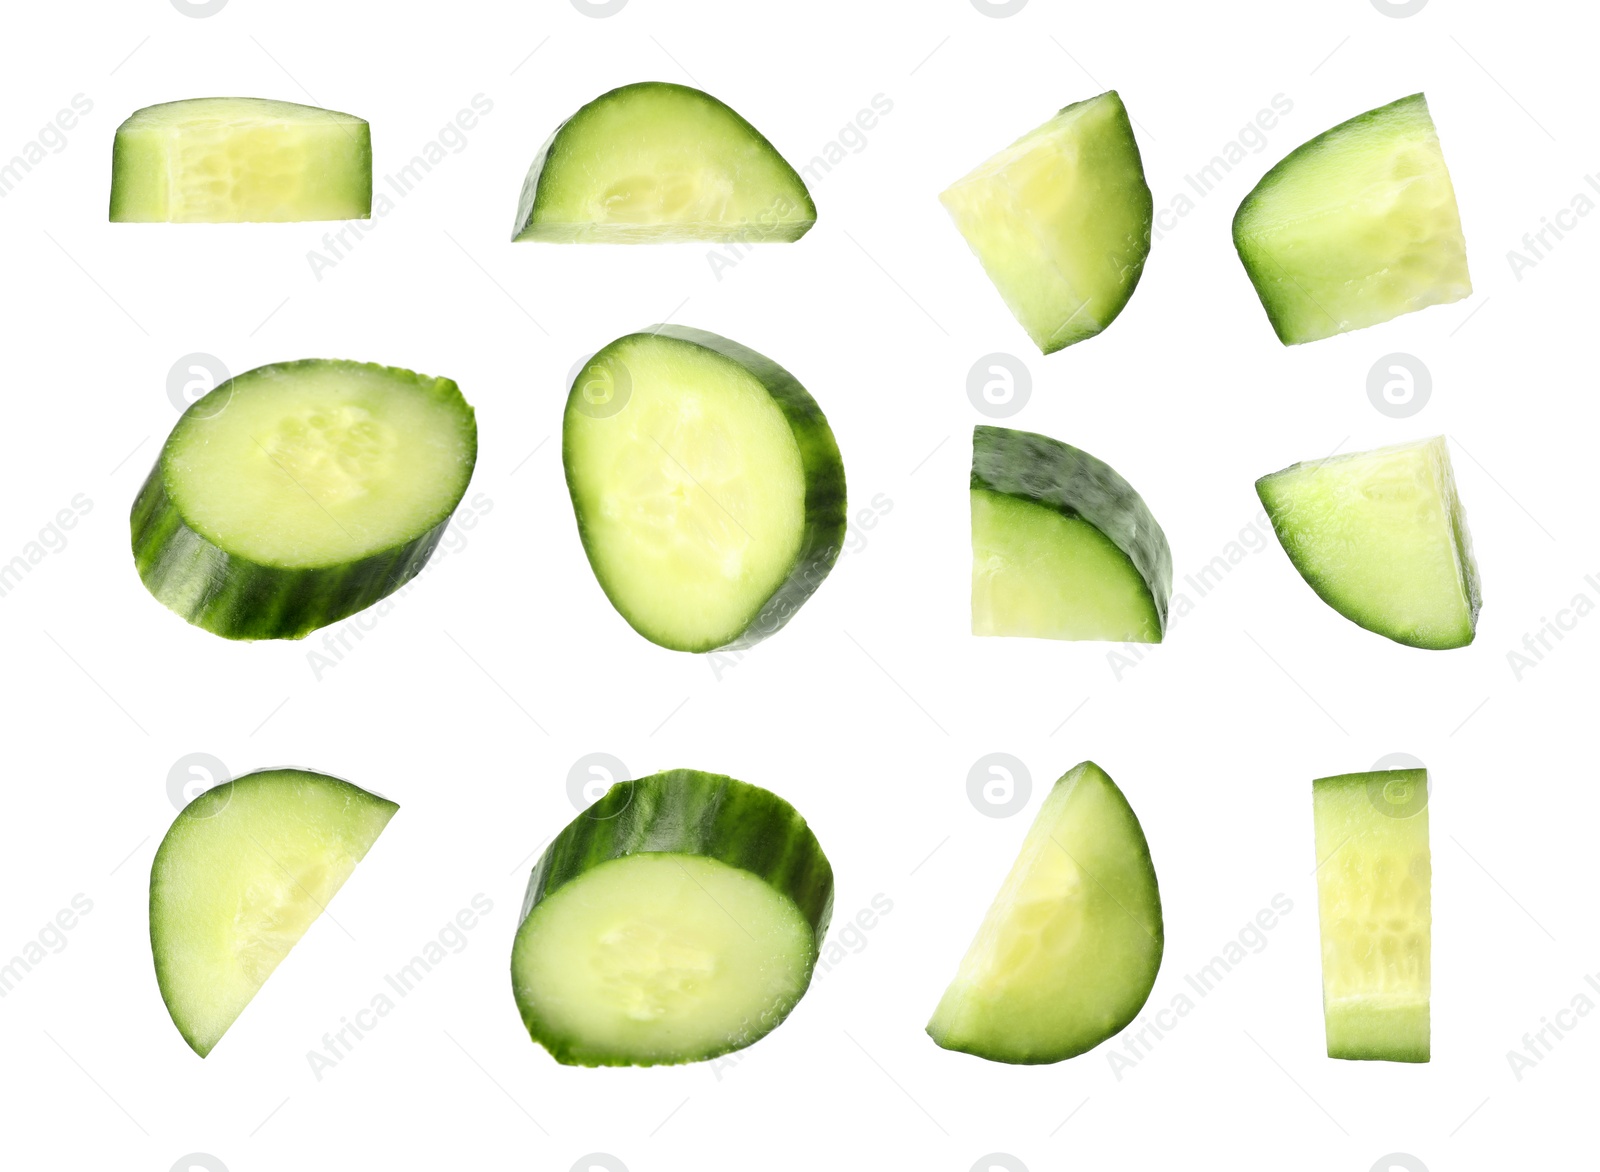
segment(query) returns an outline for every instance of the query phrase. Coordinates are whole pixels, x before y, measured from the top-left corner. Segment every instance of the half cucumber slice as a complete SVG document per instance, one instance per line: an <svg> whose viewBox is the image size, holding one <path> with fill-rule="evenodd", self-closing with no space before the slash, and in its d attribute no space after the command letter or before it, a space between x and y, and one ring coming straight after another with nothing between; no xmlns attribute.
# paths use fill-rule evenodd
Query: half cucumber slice
<svg viewBox="0 0 1600 1172"><path fill-rule="evenodd" d="M803 818L787 802L768 791L719 775L679 769L615 785L557 836L534 867L512 953L512 979L516 1002L531 1036L561 1063L584 1066L677 1064L707 1059L750 1045L781 1024L807 989L832 910L833 869Z"/></svg>
<svg viewBox="0 0 1600 1172"><path fill-rule="evenodd" d="M832 432L817 403L793 376L766 357L710 332L669 325L618 338L596 354L574 380L563 422L563 459L579 532L595 576L617 611L644 637L668 649L695 652L753 645L782 627L825 579L843 546L846 504L844 470Z"/></svg>
<svg viewBox="0 0 1600 1172"><path fill-rule="evenodd" d="M370 216L372 189L370 129L366 121L348 114L293 103L253 98L204 98L172 102L139 109L118 127L114 138L110 218L114 222L269 222L365 219Z"/></svg>
<svg viewBox="0 0 1600 1172"><path fill-rule="evenodd" d="M669 83L649 82L626 85L595 98L558 127L535 158L521 192L512 240L593 243L652 243L690 241L787 242L799 239L816 222L816 208L801 178L765 137L725 103L694 88Z"/></svg>
<svg viewBox="0 0 1600 1172"><path fill-rule="evenodd" d="M1133 293L1150 250L1153 204L1129 116L1116 90L1072 104L949 187L940 198L1007 305L1041 351L1049 354L1099 333L1117 317Z"/></svg>
<svg viewBox="0 0 1600 1172"><path fill-rule="evenodd" d="M399 806L337 778L301 770L282 769L256 772L219 785L198 796L180 812L157 851L150 877L150 937L160 993L182 1037L202 1058L208 1054L349 877Z"/></svg>
<svg viewBox="0 0 1600 1172"><path fill-rule="evenodd" d="M1038 434L982 425L974 429L971 487L972 545L972 630L974 635L1160 643L1166 627L1172 575L1171 553L1162 530L1138 493L1110 466L1077 448Z"/></svg>
<svg viewBox="0 0 1600 1172"><path fill-rule="evenodd" d="M367 607L400 587L422 569L466 489L476 458L476 418L454 382L396 368L332 360L304 360L261 367L226 381L191 405L176 424L134 504L131 520L133 555L142 580L157 599L193 624L231 639L298 638Z"/></svg>
<svg viewBox="0 0 1600 1172"><path fill-rule="evenodd" d="M995 1061L1024 1064L1051 1063L1085 1053L1119 1031L1136 1017L1153 987L1163 952L1163 924L1156 875L1139 821L1116 784L1093 762L1080 763L1056 782L1027 834L1020 852L926 1029L937 1045Z"/></svg>
<svg viewBox="0 0 1600 1172"><path fill-rule="evenodd" d="M1233 221L1234 244L1280 341L1289 346L1371 326L1429 306L1457 301L1472 293L1458 206L1426 99L1420 92L1358 116L1306 142L1274 166L1242 202Z"/></svg>
<svg viewBox="0 0 1600 1172"><path fill-rule="evenodd" d="M1431 880L1428 811L1428 779L1426 769L1403 769L1341 775L1314 780L1313 793L1327 1054L1330 1058L1425 1062L1430 1058Z"/></svg>
<svg viewBox="0 0 1600 1172"><path fill-rule="evenodd" d="M1459 502L1446 439L1442 437L1298 464L1257 480L1256 488L1278 538L1298 572L1326 603L1355 624L1403 644L1426 649L1452 649L1472 643L1481 602L1479 578L1463 508Z"/></svg>

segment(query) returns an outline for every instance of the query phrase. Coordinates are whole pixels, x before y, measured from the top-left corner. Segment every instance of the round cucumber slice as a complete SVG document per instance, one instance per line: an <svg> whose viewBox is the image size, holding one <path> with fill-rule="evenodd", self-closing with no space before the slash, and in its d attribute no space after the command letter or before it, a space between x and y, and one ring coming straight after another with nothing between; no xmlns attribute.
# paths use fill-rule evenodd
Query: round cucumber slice
<svg viewBox="0 0 1600 1172"><path fill-rule="evenodd" d="M557 128L532 163L521 193L512 239L556 242L649 243L684 241L790 242L801 238L816 221L816 208L801 178L765 137L730 107L696 88L648 81L624 86L595 98Z"/></svg>
<svg viewBox="0 0 1600 1172"><path fill-rule="evenodd" d="M363 219L370 217L372 190L370 129L366 121L348 114L286 102L252 98L200 98L140 108L118 127L114 139L110 218L114 222L270 222Z"/></svg>
<svg viewBox="0 0 1600 1172"><path fill-rule="evenodd" d="M590 1066L674 1064L707 1059L750 1045L781 1023L806 991L832 911L833 872L813 833L792 806L771 792L722 776L685 769L618 784L560 833L534 867L513 950L512 979L517 1004L531 1036L561 1063Z"/></svg>
<svg viewBox="0 0 1600 1172"><path fill-rule="evenodd" d="M225 382L191 405L177 423L134 504L131 523L135 562L150 593L193 624L233 639L297 638L375 603L416 575L425 564L467 487L476 457L475 415L453 382L396 368L331 360L307 360L260 367Z"/></svg>
<svg viewBox="0 0 1600 1172"><path fill-rule="evenodd" d="M1114 782L1093 762L1082 762L1057 781L1029 830L1020 852L926 1029L937 1045L995 1061L1020 1064L1052 1063L1086 1052L1121 1030L1136 1017L1152 990L1163 952L1163 924L1156 876L1139 820Z"/></svg>
<svg viewBox="0 0 1600 1172"><path fill-rule="evenodd" d="M347 880L399 806L347 782L315 772L281 769L252 773L221 784L196 797L179 814L159 847L152 867L150 890L150 937L159 989L175 1025L189 1045L204 1058Z"/></svg>
<svg viewBox="0 0 1600 1172"><path fill-rule="evenodd" d="M671 325L621 337L598 352L574 381L563 420L563 460L581 539L597 579L615 608L642 636L668 649L695 652L753 645L782 627L820 584L838 558L845 531L845 473L833 435L817 403L787 371L753 351L709 332Z"/></svg>

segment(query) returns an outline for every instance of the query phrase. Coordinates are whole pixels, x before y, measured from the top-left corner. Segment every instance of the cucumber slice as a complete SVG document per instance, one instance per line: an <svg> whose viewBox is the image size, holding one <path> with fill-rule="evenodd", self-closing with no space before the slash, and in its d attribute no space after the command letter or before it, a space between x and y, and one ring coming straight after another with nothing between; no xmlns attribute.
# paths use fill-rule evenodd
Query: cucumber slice
<svg viewBox="0 0 1600 1172"><path fill-rule="evenodd" d="M399 807L345 781L314 772L280 768L252 773L221 784L199 795L180 812L155 855L150 885L150 933L157 980L171 1018L187 1043L205 1058L342 886Z"/></svg>
<svg viewBox="0 0 1600 1172"><path fill-rule="evenodd" d="M351 115L293 103L253 98L200 98L140 108L118 127L114 138L110 217L112 222L270 222L368 219L372 201L372 162L369 123Z"/></svg>
<svg viewBox="0 0 1600 1172"><path fill-rule="evenodd" d="M675 1064L708 1059L750 1045L781 1024L805 992L832 912L833 872L812 831L790 804L766 790L720 775L679 769L616 785L556 836L533 870L513 949L512 978L516 1001L529 1034L561 1063L582 1066Z"/></svg>
<svg viewBox="0 0 1600 1172"><path fill-rule="evenodd" d="M1114 782L1093 762L1082 762L1058 780L1042 806L1011 869L926 1029L938 1046L1001 1062L1031 1064L1056 1062L1089 1051L1131 1022L1145 1003L1154 984L1163 951L1163 924L1156 876L1139 820Z"/></svg>
<svg viewBox="0 0 1600 1172"><path fill-rule="evenodd" d="M1045 355L1102 332L1124 308L1140 278L1151 244L1153 202L1128 114L1116 90L1072 104L949 187L939 197L1014 316Z"/></svg>
<svg viewBox="0 0 1600 1172"><path fill-rule="evenodd" d="M800 176L759 131L723 102L694 88L669 83L647 82L624 86L595 98L560 125L544 145L529 170L520 195L513 239L571 243L655 243L688 241L791 242L803 236L816 221L816 208Z"/></svg>
<svg viewBox="0 0 1600 1172"><path fill-rule="evenodd" d="M1404 769L1341 775L1314 780L1313 793L1327 1054L1330 1058L1425 1062L1430 1058L1431 876L1426 769Z"/></svg>
<svg viewBox="0 0 1600 1172"><path fill-rule="evenodd" d="M1112 468L1085 452L1043 435L980 425L974 431L971 488L972 546L972 631L974 635L1155 643L1163 641L1172 579L1172 557L1164 534L1138 493Z"/></svg>
<svg viewBox="0 0 1600 1172"><path fill-rule="evenodd" d="M134 504L131 525L135 563L146 586L158 600L195 625L231 639L298 638L365 608L397 589L421 571L466 489L476 459L476 417L453 382L396 368L331 360L307 360L260 367L223 383L191 405L179 419Z"/></svg>
<svg viewBox="0 0 1600 1172"><path fill-rule="evenodd" d="M596 354L574 381L563 420L563 461L580 535L597 580L616 609L639 634L665 648L693 652L751 646L781 628L824 580L843 546L846 504L844 470L832 432L818 405L794 377L767 358L710 332L670 325L618 338Z"/></svg>
<svg viewBox="0 0 1600 1172"><path fill-rule="evenodd" d="M1303 144L1273 167L1242 202L1233 221L1234 244L1280 341L1289 346L1371 326L1429 306L1459 301L1472 292L1457 202L1425 97L1419 93L1355 117Z"/></svg>
<svg viewBox="0 0 1600 1172"><path fill-rule="evenodd" d="M1356 624L1405 645L1428 649L1454 649L1472 643L1481 602L1479 578L1464 512L1458 497L1446 440L1442 437L1298 464L1257 480L1256 488L1278 538L1298 572L1329 606Z"/></svg>

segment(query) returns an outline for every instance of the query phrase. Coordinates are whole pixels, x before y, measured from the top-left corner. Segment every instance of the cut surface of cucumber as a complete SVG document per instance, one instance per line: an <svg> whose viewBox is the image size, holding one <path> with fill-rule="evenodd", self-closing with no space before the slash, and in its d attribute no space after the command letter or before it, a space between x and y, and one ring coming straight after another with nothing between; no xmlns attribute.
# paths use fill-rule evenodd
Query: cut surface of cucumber
<svg viewBox="0 0 1600 1172"><path fill-rule="evenodd" d="M990 426L975 427L970 491L972 534L972 630L975 635L1160 643L1165 631L1171 587L1171 554L1164 535L1142 498L1115 470L1089 454L1043 435Z"/></svg>
<svg viewBox="0 0 1600 1172"><path fill-rule="evenodd" d="M271 222L364 219L370 216L372 193L371 133L366 121L347 114L293 103L253 98L204 98L172 102L139 109L118 127L114 140L110 219L115 222Z"/></svg>
<svg viewBox="0 0 1600 1172"><path fill-rule="evenodd" d="M1118 93L1112 91L1072 104L953 184L939 197L1011 311L1046 355L1099 333L1123 310L1139 279L1151 244L1153 203L1130 120Z"/></svg>
<svg viewBox="0 0 1600 1172"><path fill-rule="evenodd" d="M796 240L813 226L817 211L801 177L760 132L727 105L696 88L649 81L625 86L595 98L558 127L532 164L520 196L513 239L557 242L644 243L687 241L787 242Z"/></svg>
<svg viewBox="0 0 1600 1172"><path fill-rule="evenodd" d="M1082 762L1057 781L1029 830L1019 854L926 1029L939 1046L1000 1062L1030 1064L1055 1062L1081 1054L1117 1033L1138 1014L1153 987L1163 951L1163 924L1156 875L1139 820L1115 783L1095 763Z"/></svg>
<svg viewBox="0 0 1600 1172"><path fill-rule="evenodd" d="M1418 93L1358 116L1308 141L1275 165L1241 203L1233 222L1234 245L1279 338L1287 346L1375 325L1429 306L1459 301L1472 293L1460 217L1454 191L1425 97Z"/></svg>
<svg viewBox="0 0 1600 1172"><path fill-rule="evenodd" d="M1278 538L1297 570L1326 603L1355 624L1403 644L1426 649L1451 649L1471 644L1481 603L1479 577L1464 512L1458 497L1446 440L1442 437L1302 463L1259 479L1256 489Z"/></svg>
<svg viewBox="0 0 1600 1172"><path fill-rule="evenodd" d="M1427 1062L1430 1056L1431 910L1431 863L1428 820L1428 776L1424 768L1339 775L1315 780L1313 792L1327 1054L1331 1058Z"/></svg>
<svg viewBox="0 0 1600 1172"><path fill-rule="evenodd" d="M173 1021L190 1047L205 1058L350 876L399 806L337 778L301 770L282 769L256 772L219 785L198 796L180 812L156 853L150 885L150 933L158 985Z"/></svg>
<svg viewBox="0 0 1600 1172"><path fill-rule="evenodd" d="M845 473L832 432L817 403L787 371L753 351L709 332L669 325L618 338L596 354L574 380L563 422L563 461L580 535L597 580L616 609L640 635L666 648L694 652L753 645L784 625L827 575L841 551L845 528Z"/></svg>
<svg viewBox="0 0 1600 1172"><path fill-rule="evenodd" d="M134 505L131 522L134 559L144 584L159 600L193 624L234 639L297 638L373 604L416 575L430 556L469 482L476 456L475 415L453 382L391 367L330 360L308 360L259 367L223 383L189 406L174 428Z"/></svg>
<svg viewBox="0 0 1600 1172"><path fill-rule="evenodd" d="M534 867L513 950L512 977L515 997L529 1034L561 1063L586 1066L674 1064L708 1059L750 1045L782 1022L805 992L832 912L833 870L805 821L786 801L765 790L727 777L690 770L674 770L616 785L559 834Z"/></svg>

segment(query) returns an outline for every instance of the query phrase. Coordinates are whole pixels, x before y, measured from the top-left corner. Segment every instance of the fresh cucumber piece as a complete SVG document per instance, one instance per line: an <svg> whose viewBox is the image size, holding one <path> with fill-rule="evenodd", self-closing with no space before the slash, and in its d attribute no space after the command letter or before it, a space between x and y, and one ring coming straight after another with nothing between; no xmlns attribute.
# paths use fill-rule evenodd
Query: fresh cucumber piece
<svg viewBox="0 0 1600 1172"><path fill-rule="evenodd" d="M696 88L648 81L624 86L595 98L560 125L544 145L529 170L520 195L513 239L573 243L653 243L687 241L788 242L801 238L816 221L816 208L800 176L759 131L726 104Z"/></svg>
<svg viewBox="0 0 1600 1172"><path fill-rule="evenodd" d="M307 360L260 367L225 382L192 404L179 419L134 504L131 520L133 553L141 578L154 597L193 624L231 639L298 638L359 611L391 593L421 571L466 489L476 458L476 418L453 382L391 367L330 360Z"/></svg>
<svg viewBox="0 0 1600 1172"><path fill-rule="evenodd" d="M1166 627L1173 560L1164 534L1140 495L1111 467L1080 449L1038 434L982 425L974 429L970 495L972 526L972 630L974 635L1160 643Z"/></svg>
<svg viewBox="0 0 1600 1172"><path fill-rule="evenodd" d="M351 115L294 103L252 98L204 98L172 102L139 109L118 127L114 138L110 217L112 222L271 222L364 219L371 215L372 161L369 123Z"/></svg>
<svg viewBox="0 0 1600 1172"><path fill-rule="evenodd" d="M1313 794L1327 1054L1331 1058L1429 1062L1430 1053L1431 871L1425 768L1347 774L1314 780Z"/></svg>
<svg viewBox="0 0 1600 1172"><path fill-rule="evenodd" d="M1128 114L1116 90L1072 104L952 185L939 197L1014 316L1045 355L1100 333L1121 313L1138 282L1151 246L1153 202Z"/></svg>
<svg viewBox="0 0 1600 1172"><path fill-rule="evenodd" d="M1082 762L1057 781L1030 828L1018 856L926 1029L938 1046L1001 1062L1027 1064L1058 1062L1092 1049L1131 1022L1145 1003L1154 984L1163 951L1163 923L1156 875L1139 820L1115 783L1093 762Z"/></svg>
<svg viewBox="0 0 1600 1172"><path fill-rule="evenodd" d="M530 1035L561 1063L586 1066L674 1064L708 1059L750 1045L781 1024L807 989L831 913L834 875L816 837L790 803L763 789L721 775L678 769L615 785L553 839L533 870L513 948L512 979L516 1001Z"/></svg>
<svg viewBox="0 0 1600 1172"><path fill-rule="evenodd" d="M831 429L817 404L794 377L766 357L710 332L667 324L617 339L598 352L574 380L563 423L563 459L580 535L597 580L618 612L644 637L668 649L696 652L753 645L782 627L828 575L843 545L846 501L843 465Z"/></svg>
<svg viewBox="0 0 1600 1172"><path fill-rule="evenodd" d="M1429 306L1454 302L1472 294L1465 246L1455 194L1425 97L1419 93L1355 117L1303 144L1273 167L1243 200L1233 220L1234 245L1280 341L1291 346L1370 326Z"/></svg>
<svg viewBox="0 0 1600 1172"><path fill-rule="evenodd" d="M259 989L344 884L399 806L340 779L309 771L278 768L249 774L209 789L182 809L159 847L152 867L150 891L150 937L160 993L180 1034L201 1057L207 1056Z"/></svg>
<svg viewBox="0 0 1600 1172"><path fill-rule="evenodd" d="M1472 643L1481 602L1479 577L1464 512L1458 497L1446 440L1442 437L1298 464L1257 480L1257 491L1278 538L1298 572L1328 605L1357 625L1403 644L1426 649L1458 648Z"/></svg>

